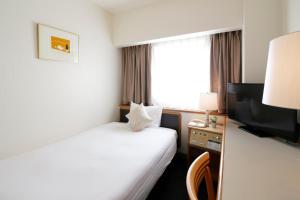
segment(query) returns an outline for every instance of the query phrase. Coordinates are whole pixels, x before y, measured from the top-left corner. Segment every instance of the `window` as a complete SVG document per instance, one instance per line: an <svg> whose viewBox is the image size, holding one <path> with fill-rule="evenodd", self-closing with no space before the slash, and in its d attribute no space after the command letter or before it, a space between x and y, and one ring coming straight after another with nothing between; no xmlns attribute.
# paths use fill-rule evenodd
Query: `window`
<svg viewBox="0 0 300 200"><path fill-rule="evenodd" d="M210 88L210 38L208 36L194 38L153 44L152 69L152 99L154 104L157 104L172 108L189 109L198 109L200 93L209 92Z"/></svg>

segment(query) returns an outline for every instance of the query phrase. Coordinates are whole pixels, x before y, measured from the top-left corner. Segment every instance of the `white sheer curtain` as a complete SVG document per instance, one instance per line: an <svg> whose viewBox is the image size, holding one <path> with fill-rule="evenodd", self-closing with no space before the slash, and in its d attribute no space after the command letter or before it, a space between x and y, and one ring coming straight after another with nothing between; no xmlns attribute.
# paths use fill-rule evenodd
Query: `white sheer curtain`
<svg viewBox="0 0 300 200"><path fill-rule="evenodd" d="M153 44L152 67L152 100L154 104L162 105L166 107L185 109L198 109L200 93L209 92L210 88L210 40L209 36L203 36L201 37L165 42Z"/></svg>

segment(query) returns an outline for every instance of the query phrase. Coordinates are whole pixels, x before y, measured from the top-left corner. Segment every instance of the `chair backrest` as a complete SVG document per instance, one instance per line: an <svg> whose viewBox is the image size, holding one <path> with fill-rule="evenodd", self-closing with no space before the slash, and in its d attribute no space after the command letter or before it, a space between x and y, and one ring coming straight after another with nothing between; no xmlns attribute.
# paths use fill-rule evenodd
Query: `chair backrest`
<svg viewBox="0 0 300 200"><path fill-rule="evenodd" d="M191 165L188 171L186 181L188 193L190 200L198 200L197 194L198 196L199 187L202 181L205 180L208 197L208 200L216 200L215 194L214 191L213 184L210 167L209 166L210 160L209 153L205 152L196 159Z"/></svg>

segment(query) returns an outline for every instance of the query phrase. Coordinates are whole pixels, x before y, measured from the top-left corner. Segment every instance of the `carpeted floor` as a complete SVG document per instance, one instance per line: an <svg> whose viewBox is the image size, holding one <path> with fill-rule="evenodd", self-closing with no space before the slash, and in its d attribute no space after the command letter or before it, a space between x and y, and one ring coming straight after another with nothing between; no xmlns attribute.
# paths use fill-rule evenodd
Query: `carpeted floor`
<svg viewBox="0 0 300 200"><path fill-rule="evenodd" d="M177 153L174 158L170 165L167 168L165 172L159 180L151 192L147 199L148 200L184 200L188 199L186 188L186 176L188 168L187 162L186 159L186 155L178 153Z"/></svg>

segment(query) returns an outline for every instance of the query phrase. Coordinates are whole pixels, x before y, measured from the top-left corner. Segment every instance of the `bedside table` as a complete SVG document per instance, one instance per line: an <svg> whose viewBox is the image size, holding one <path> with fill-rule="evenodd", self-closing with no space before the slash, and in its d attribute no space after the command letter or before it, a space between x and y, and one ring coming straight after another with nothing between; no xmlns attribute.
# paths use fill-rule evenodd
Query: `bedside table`
<svg viewBox="0 0 300 200"><path fill-rule="evenodd" d="M219 124L216 128L208 127L202 128L204 127L198 127L195 122L195 119L188 124L188 161L190 165L193 161L193 160L206 151L210 153L210 164L213 180L217 182L218 178L220 162L221 147L223 135L224 127L220 125Z"/></svg>

